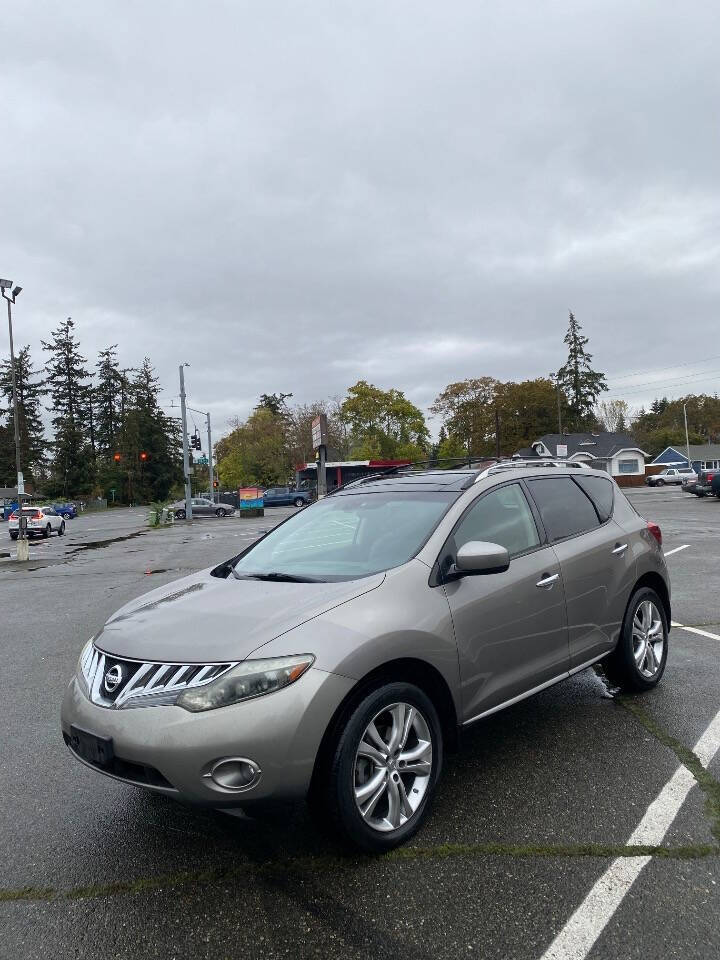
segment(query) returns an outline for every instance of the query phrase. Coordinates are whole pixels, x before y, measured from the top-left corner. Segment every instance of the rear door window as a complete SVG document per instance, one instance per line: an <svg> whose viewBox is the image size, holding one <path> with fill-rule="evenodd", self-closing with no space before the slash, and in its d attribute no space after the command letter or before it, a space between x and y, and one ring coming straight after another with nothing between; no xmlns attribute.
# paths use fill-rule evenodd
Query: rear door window
<svg viewBox="0 0 720 960"><path fill-rule="evenodd" d="M600 522L592 501L570 477L546 477L526 481L539 510L550 541L555 542L598 528Z"/></svg>
<svg viewBox="0 0 720 960"><path fill-rule="evenodd" d="M606 522L612 516L614 501L614 490L612 482L601 477L578 475L574 480L591 499L602 523Z"/></svg>

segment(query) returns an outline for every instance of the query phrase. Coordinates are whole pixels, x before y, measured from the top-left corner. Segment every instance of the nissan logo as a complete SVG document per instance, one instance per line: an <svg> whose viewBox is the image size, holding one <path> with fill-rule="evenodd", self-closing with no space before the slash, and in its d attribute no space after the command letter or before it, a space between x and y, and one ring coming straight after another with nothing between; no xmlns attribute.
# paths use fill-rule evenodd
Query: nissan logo
<svg viewBox="0 0 720 960"><path fill-rule="evenodd" d="M104 687L107 693L113 693L121 683L124 678L123 667L117 663L105 673L104 682Z"/></svg>

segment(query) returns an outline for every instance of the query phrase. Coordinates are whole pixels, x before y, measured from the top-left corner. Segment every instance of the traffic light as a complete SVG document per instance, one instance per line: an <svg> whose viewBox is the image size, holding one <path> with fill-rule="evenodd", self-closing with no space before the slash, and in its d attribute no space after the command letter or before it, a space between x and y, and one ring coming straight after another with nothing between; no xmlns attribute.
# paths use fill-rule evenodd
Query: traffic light
<svg viewBox="0 0 720 960"><path fill-rule="evenodd" d="M218 489L219 487L219 482L216 480L214 480L213 483L213 487L214 489Z"/></svg>
<svg viewBox="0 0 720 960"><path fill-rule="evenodd" d="M201 450L201 443L200 436L196 433L191 436L191 449Z"/></svg>
<svg viewBox="0 0 720 960"><path fill-rule="evenodd" d="M115 463L119 463L121 461L122 457L121 453L119 452L115 452L113 456L113 459Z"/></svg>
<svg viewBox="0 0 720 960"><path fill-rule="evenodd" d="M148 454L146 451L141 451L139 455L139 458L141 462L145 462L149 459Z"/></svg>

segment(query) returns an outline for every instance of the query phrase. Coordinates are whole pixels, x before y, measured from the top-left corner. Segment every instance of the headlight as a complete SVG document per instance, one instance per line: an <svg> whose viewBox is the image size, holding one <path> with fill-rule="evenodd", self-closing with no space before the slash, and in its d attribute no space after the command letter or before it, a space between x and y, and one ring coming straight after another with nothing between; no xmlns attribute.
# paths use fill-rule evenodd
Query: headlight
<svg viewBox="0 0 720 960"><path fill-rule="evenodd" d="M93 638L90 638L83 647L79 657L76 669L76 675L80 680L83 688L87 691L88 686L85 674L85 666L86 662L89 658L93 642Z"/></svg>
<svg viewBox="0 0 720 960"><path fill-rule="evenodd" d="M191 712L200 712L232 704L276 691L293 683L311 666L315 659L313 655L307 654L273 659L258 659L245 661L216 680L204 686L189 689L181 693L176 701L177 705Z"/></svg>

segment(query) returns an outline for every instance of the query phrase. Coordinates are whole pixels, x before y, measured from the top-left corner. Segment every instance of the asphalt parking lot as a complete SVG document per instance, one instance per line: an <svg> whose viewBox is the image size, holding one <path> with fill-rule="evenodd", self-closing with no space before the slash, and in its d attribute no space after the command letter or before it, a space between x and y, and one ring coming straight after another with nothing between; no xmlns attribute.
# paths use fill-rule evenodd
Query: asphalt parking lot
<svg viewBox="0 0 720 960"><path fill-rule="evenodd" d="M11 561L7 526L0 523L0 633L3 643L0 760L0 957L341 957L626 958L710 958L720 955L720 754L716 752L720 726L720 500L694 498L671 488L630 492L638 512L661 525L673 590L673 621L668 669L659 687L646 696L616 699L593 669L478 724L466 735L460 752L449 757L429 821L409 845L379 859L349 855L318 831L302 808L263 821L188 808L99 776L71 758L59 732L59 704L83 643L115 608L150 588L231 556L294 508L269 510L262 520L210 519L148 531L140 509L85 515L69 523L67 536L31 544L31 561L21 569Z"/></svg>

